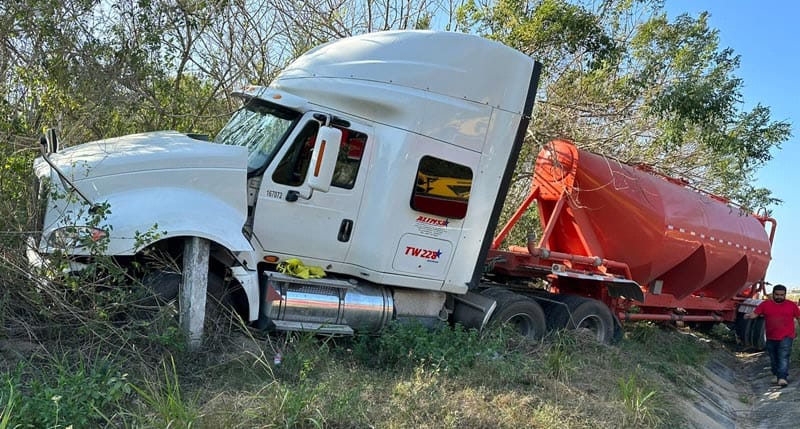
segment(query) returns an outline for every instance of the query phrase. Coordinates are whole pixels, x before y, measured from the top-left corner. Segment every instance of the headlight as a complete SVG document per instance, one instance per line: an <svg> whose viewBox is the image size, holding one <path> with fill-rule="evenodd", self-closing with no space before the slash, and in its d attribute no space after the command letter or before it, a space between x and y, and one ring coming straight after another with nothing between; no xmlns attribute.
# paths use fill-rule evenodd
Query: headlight
<svg viewBox="0 0 800 429"><path fill-rule="evenodd" d="M105 230L86 226L68 226L57 229L50 233L47 240L48 246L52 248L59 248L63 249L85 247L101 240L109 235Z"/></svg>

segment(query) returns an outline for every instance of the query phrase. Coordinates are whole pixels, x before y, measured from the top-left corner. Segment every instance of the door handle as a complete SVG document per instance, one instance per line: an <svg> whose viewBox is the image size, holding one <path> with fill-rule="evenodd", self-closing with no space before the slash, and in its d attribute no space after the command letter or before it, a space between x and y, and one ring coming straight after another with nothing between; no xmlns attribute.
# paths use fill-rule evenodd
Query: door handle
<svg viewBox="0 0 800 429"><path fill-rule="evenodd" d="M337 238L341 242L345 242L349 241L352 230L353 225L353 221L349 219L344 219L341 223Z"/></svg>

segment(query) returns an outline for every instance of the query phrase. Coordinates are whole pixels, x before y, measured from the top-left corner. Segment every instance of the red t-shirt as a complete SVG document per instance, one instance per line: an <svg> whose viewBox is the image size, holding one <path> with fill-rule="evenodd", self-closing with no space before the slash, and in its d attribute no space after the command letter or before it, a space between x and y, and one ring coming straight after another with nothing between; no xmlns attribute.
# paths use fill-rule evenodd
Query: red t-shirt
<svg viewBox="0 0 800 429"><path fill-rule="evenodd" d="M800 317L800 308L792 301L785 300L781 303L777 303L770 299L765 301L758 305L754 311L756 314L763 315L765 319L765 327L767 340L781 340L786 337L796 338L794 318Z"/></svg>

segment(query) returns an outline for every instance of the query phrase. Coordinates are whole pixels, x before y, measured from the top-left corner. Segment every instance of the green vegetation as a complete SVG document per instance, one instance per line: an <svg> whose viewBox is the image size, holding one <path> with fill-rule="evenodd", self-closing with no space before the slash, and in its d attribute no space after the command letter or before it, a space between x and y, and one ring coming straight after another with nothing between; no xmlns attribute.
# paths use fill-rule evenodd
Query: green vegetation
<svg viewBox="0 0 800 429"><path fill-rule="evenodd" d="M706 339L649 324L632 325L619 345L606 347L583 335L570 332L556 332L539 342L529 342L506 330L482 334L457 328L426 329L414 324L397 324L383 337L337 338L298 334L255 337L243 328L214 332L201 352L189 353L179 347L153 348L148 337L129 342L125 349L99 344L95 349L113 349L114 355L91 353L78 342L54 352L43 345L32 347L30 353L17 356L15 367L6 369L0 403L0 427L154 427L232 428L271 427L313 428L318 427L517 427L521 424L545 428L642 427L680 427L683 423L681 409L675 405L686 384L697 379L711 350ZM106 332L126 330L107 325ZM283 356L280 364L273 361L277 352Z"/></svg>
<svg viewBox="0 0 800 429"><path fill-rule="evenodd" d="M96 425L106 420L106 414L115 412L124 396L130 392L130 385L115 363L105 358L98 358L88 362L85 357L65 354L59 357L37 358L20 361L15 371L1 375L0 379L8 394L0 398L3 409L1 422L4 428L28 427L37 428L57 428L72 425L76 427L87 427Z"/></svg>

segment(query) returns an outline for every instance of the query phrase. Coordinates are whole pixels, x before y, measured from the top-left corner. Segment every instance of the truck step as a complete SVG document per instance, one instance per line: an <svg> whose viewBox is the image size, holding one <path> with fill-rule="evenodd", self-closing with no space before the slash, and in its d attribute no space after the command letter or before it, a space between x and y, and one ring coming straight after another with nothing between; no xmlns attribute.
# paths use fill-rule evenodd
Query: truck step
<svg viewBox="0 0 800 429"><path fill-rule="evenodd" d="M353 329L346 325L326 324L322 323L310 322L286 321L274 320L272 322L276 330L285 331L300 331L320 333L324 334L347 335L353 335L354 333Z"/></svg>

